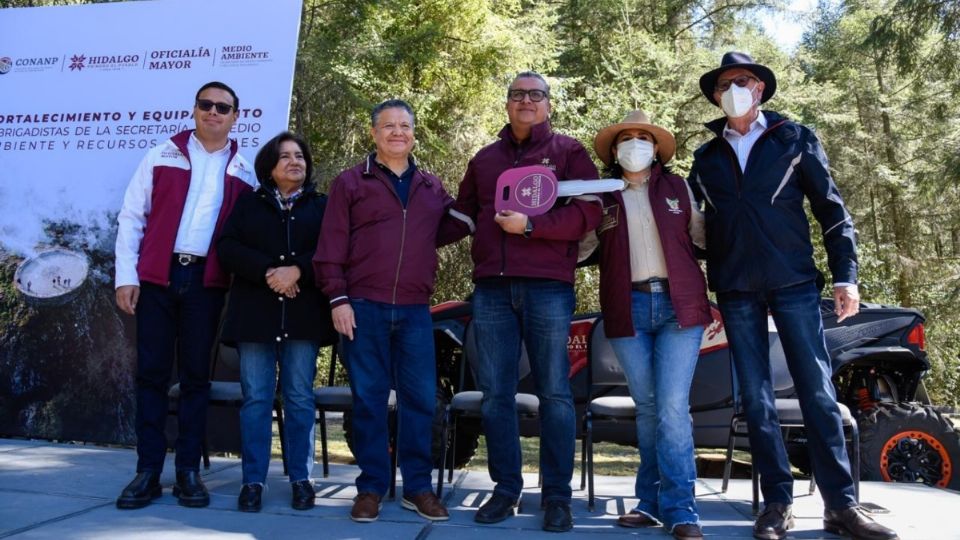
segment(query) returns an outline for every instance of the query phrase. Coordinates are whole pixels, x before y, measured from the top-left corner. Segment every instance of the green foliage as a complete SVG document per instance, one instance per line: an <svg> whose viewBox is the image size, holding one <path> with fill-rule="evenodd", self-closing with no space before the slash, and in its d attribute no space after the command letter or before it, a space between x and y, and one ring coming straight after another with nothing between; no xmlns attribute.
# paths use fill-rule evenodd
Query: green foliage
<svg viewBox="0 0 960 540"><path fill-rule="evenodd" d="M318 179L324 191L336 173L360 161L371 148L368 110L383 99L397 97L410 101L417 113L417 155L421 165L436 173L453 195L470 157L493 138L506 121L504 91L513 74L530 68L546 75L552 85L553 126L591 147L596 130L621 119L631 109L641 108L674 133L679 143L673 169L682 175L688 170L693 150L710 136L701 126L721 113L699 94L698 75L716 66L725 50L746 50L778 75L778 93L766 106L814 128L831 159L831 169L859 231L861 291L866 301L914 306L926 315L927 343L932 365L927 388L937 402L957 404L960 393L960 307L960 153L960 3L952 0L823 0L799 49L787 54L758 28L756 13L785 8L782 0L415 0L304 0L292 104L291 128L307 137L314 151ZM436 302L463 298L472 291L469 240L442 249ZM597 270L578 270L578 311L596 310ZM0 7L64 4L69 0L0 0ZM818 266L827 268L822 246L817 245Z"/></svg>

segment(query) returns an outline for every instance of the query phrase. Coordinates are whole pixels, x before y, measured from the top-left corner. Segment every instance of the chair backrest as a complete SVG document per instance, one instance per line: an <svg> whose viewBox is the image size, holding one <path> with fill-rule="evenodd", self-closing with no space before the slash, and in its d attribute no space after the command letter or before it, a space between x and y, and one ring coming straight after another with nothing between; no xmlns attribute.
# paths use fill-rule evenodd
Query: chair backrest
<svg viewBox="0 0 960 540"><path fill-rule="evenodd" d="M587 358L588 366L587 376L588 396L593 398L593 386L627 386L626 377L611 345L604 332L604 320L599 316L594 324L589 337Z"/></svg>
<svg viewBox="0 0 960 540"><path fill-rule="evenodd" d="M477 369L481 360L478 350L475 330L473 320L467 326L464 333L463 357L466 361L465 363L470 369L476 381ZM518 369L518 380L524 379L531 371L529 358L527 354L526 348L521 342L521 352ZM464 374L463 370L465 366L462 363L459 389L463 389Z"/></svg>

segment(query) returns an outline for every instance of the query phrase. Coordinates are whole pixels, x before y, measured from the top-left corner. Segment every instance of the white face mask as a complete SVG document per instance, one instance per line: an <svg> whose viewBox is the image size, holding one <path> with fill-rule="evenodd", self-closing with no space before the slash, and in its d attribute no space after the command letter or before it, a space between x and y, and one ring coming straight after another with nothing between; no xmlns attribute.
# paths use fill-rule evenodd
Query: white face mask
<svg viewBox="0 0 960 540"><path fill-rule="evenodd" d="M648 168L651 164L655 156L654 146L651 142L639 139L632 139L621 142L617 146L617 158L624 170L631 172L639 172Z"/></svg>
<svg viewBox="0 0 960 540"><path fill-rule="evenodd" d="M744 87L740 87L732 83L728 90L721 95L721 107L728 118L739 118L747 114L753 106L755 102L752 89Z"/></svg>

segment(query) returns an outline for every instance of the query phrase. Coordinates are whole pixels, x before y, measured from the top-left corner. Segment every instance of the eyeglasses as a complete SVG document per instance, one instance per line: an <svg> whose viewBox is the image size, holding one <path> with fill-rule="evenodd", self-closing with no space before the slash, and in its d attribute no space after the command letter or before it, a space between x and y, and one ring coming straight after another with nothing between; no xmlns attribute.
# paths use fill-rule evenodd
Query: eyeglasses
<svg viewBox="0 0 960 540"><path fill-rule="evenodd" d="M216 102L204 99L200 99L196 101L196 106L202 111L206 112L215 107L218 114L225 115L229 113L233 109L232 105L220 102Z"/></svg>
<svg viewBox="0 0 960 540"><path fill-rule="evenodd" d="M509 89L507 95L511 101L518 102L522 102L525 97L529 97L530 101L535 102L540 102L549 97L549 95L547 91L536 89L527 90L519 89Z"/></svg>
<svg viewBox="0 0 960 540"><path fill-rule="evenodd" d="M751 80L759 82L759 80L755 77L747 75L741 75L732 79L722 80L718 80L716 86L716 90L720 92L724 92L728 90L732 83L739 87L746 87Z"/></svg>

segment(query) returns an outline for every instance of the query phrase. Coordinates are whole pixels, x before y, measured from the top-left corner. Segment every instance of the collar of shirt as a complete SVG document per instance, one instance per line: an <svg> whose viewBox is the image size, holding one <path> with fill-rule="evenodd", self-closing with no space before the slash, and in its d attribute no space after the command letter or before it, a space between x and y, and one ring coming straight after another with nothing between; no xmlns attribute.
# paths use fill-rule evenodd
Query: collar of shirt
<svg viewBox="0 0 960 540"><path fill-rule="evenodd" d="M626 177L621 178L626 182L626 189L631 190L640 190L645 189L650 179L651 174L647 174L645 178L638 182L634 182L627 180Z"/></svg>
<svg viewBox="0 0 960 540"><path fill-rule="evenodd" d="M385 172L392 181L409 182L412 178L417 168L415 161L412 155L408 157L408 167L402 174L398 175L391 170L388 166L376 160L376 152L373 153L374 162L381 170Z"/></svg>
<svg viewBox="0 0 960 540"><path fill-rule="evenodd" d="M212 152L207 151L203 144L196 136L195 132L192 132L189 139L191 154L195 151L201 151L206 154L211 155L218 155L228 153L231 146L231 142L229 138L227 140L225 146Z"/></svg>
<svg viewBox="0 0 960 540"><path fill-rule="evenodd" d="M737 131L729 127L729 122L724 128L723 133L723 137L732 147L738 159L741 172L745 171L749 154L753 146L767 128L767 121L762 111L758 111L757 118L750 125L747 133L741 134Z"/></svg>
<svg viewBox="0 0 960 540"><path fill-rule="evenodd" d="M750 125L747 133L742 135L737 131L729 127L729 122L724 126L723 135L725 139L747 137L755 131L760 130L761 132L767 128L768 124L766 119L762 111L758 111L757 117Z"/></svg>

